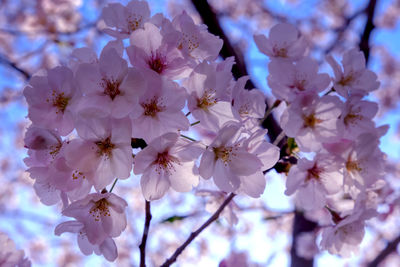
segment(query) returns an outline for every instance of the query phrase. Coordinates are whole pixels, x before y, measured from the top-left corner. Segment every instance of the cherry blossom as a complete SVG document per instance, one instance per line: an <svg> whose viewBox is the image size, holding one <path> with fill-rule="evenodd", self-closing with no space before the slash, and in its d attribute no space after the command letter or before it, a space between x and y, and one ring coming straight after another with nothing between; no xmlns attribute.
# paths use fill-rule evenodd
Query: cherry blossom
<svg viewBox="0 0 400 267"><path fill-rule="evenodd" d="M162 75L172 78L182 78L189 75L191 69L189 68L187 60L183 58L181 51L177 47L178 39L165 38L157 27L150 23L144 23L144 29L139 29L130 35L130 40L131 46L127 48L127 53L129 57L131 64L142 69L150 69Z"/></svg>
<svg viewBox="0 0 400 267"><path fill-rule="evenodd" d="M91 182L97 191L101 190L116 178L123 179L127 179L130 175L133 159L132 160L131 137L131 124L128 118L117 120L110 120L106 118L93 118L89 119L83 119L77 122L77 131L80 137L76 139L71 140L65 150L65 154L68 166L74 170L81 172L93 173L87 178Z"/></svg>
<svg viewBox="0 0 400 267"><path fill-rule="evenodd" d="M240 139L240 127L236 124L228 124L221 129L218 133L218 135L203 154L201 160L199 168L199 172L202 177L206 179L213 177L214 182L221 191L228 192L233 192L239 188L241 184L240 176L248 176L253 174L262 168L262 161L254 154L248 152Z"/></svg>
<svg viewBox="0 0 400 267"><path fill-rule="evenodd" d="M24 252L23 250L17 250L13 241L4 233L0 233L0 265L6 267L30 267L31 263L29 259L25 257Z"/></svg>
<svg viewBox="0 0 400 267"><path fill-rule="evenodd" d="M309 160L305 158L301 158L296 165L290 169L286 182L286 188L285 195L291 195L297 192L296 197L296 202L298 206L306 210L315 210L324 207L326 203L326 196L334 194L339 192L343 185L343 177L341 170L340 163L336 161L336 158L328 155L329 154L317 154L313 160Z"/></svg>
<svg viewBox="0 0 400 267"><path fill-rule="evenodd" d="M370 206L368 203L368 195L360 194L355 203L352 211L339 215L335 214L333 218L335 225L324 228L322 232L322 238L320 244L321 248L328 250L330 253L340 255L344 257L348 257L358 252L358 248L365 234L365 220L366 220L376 215L375 207Z"/></svg>
<svg viewBox="0 0 400 267"><path fill-rule="evenodd" d="M216 36L209 33L205 25L196 25L191 17L184 11L179 15L174 17L170 26L166 25L165 29L163 30L165 35L169 37L174 39L178 38L179 40L177 48L181 50L187 58L194 58L198 60L205 60L212 61L216 59L220 50L221 50L223 43L221 39Z"/></svg>
<svg viewBox="0 0 400 267"><path fill-rule="evenodd" d="M187 192L197 185L199 181L198 170L195 161L200 155L204 149L201 144L181 139L177 133L167 133L155 139L144 149L135 156L134 169L134 174L142 174L141 181L142 193L147 200L154 200L162 198L170 187L179 192Z"/></svg>
<svg viewBox="0 0 400 267"><path fill-rule="evenodd" d="M280 23L271 28L268 39L265 35L254 35L254 40L259 50L263 53L271 58L282 59L284 60L295 61L299 59L305 55L307 48L307 44L304 38L300 34L298 30L293 25L285 23Z"/></svg>
<svg viewBox="0 0 400 267"><path fill-rule="evenodd" d="M36 125L49 128L56 129L62 135L68 135L73 129L78 97L79 93L74 82L72 71L66 67L57 67L48 71L47 76L35 76L30 80L30 84L24 89L24 94L29 106L29 111L28 116Z"/></svg>
<svg viewBox="0 0 400 267"><path fill-rule="evenodd" d="M321 148L321 142L333 142L338 138L338 134L336 125L342 109L342 103L337 96L324 96L320 98L314 94L303 94L295 100L283 114L281 118L281 124L286 134L290 137L294 137L301 150L307 152L316 151Z"/></svg>
<svg viewBox="0 0 400 267"><path fill-rule="evenodd" d="M125 209L127 205L126 201L112 193L94 193L88 195L83 199L76 201L72 203L62 211L63 215L75 218L77 221L69 221L62 223L56 227L55 234L59 235L66 232L78 233L78 243L83 253L87 255L92 253L92 251L99 252L105 256L107 260L114 261L117 256L117 248L112 238L118 237L127 225L125 213Z"/></svg>
<svg viewBox="0 0 400 267"><path fill-rule="evenodd" d="M358 95L363 96L374 90L378 89L380 84L377 80L377 75L370 70L366 69L366 64L364 54L360 51L355 48L345 52L343 56L342 63L343 69L330 54L326 59L331 66L334 72L335 77L333 81L334 81L334 88L337 93L346 98L352 95Z"/></svg>
<svg viewBox="0 0 400 267"><path fill-rule="evenodd" d="M79 113L87 114L85 116L100 116L105 117L110 115L118 119L127 116L138 102L138 98L142 95L145 89L146 83L139 70L132 68L128 68L127 63L119 54L117 50L113 47L109 47L108 49L104 48L100 56L99 62L94 64L84 63L80 65L77 70L76 77L77 83L81 89L84 95L79 102Z"/></svg>
<svg viewBox="0 0 400 267"><path fill-rule="evenodd" d="M148 142L168 132L176 132L179 130L188 130L189 126L189 122L182 111L187 95L184 89L173 82L161 76L154 72L146 71L144 75L147 81L147 91L139 98L139 105L135 106L131 116L133 128L132 129L132 137L141 138Z"/></svg>
<svg viewBox="0 0 400 267"><path fill-rule="evenodd" d="M147 2L132 0L126 6L116 3L107 4L101 15L104 32L116 38L105 45L99 57L91 48L84 47L73 50L68 66L58 66L41 75L34 75L23 91L29 108L28 117L32 122L26 132L24 140L28 156L25 160L37 196L46 205L62 204L62 214L74 219L59 224L55 229L56 236L68 232L76 234L78 245L84 255L101 254L109 261L117 260L118 252L114 238L120 236L127 226L125 212L128 202L111 192L119 183L117 179L128 179L132 172L140 178L140 190L146 200L146 220L143 241L151 219L150 201L163 199L170 188L179 193L186 193L195 189L196 195L207 196L206 210L211 213L221 212L232 228L240 220L236 213L238 206L231 200L237 194L260 198L268 184L266 173L274 167L279 171L279 164L286 163L286 196L295 195L296 206L318 224L322 236L320 246L333 254L348 255L356 251L364 235L365 220L375 216L384 186L385 155L379 149L379 139L387 130L386 126L376 127L373 119L379 108L372 100L362 100L366 95L379 87L376 74L366 68L364 55L355 48L344 53L341 65L330 55L326 59L333 69L334 77L319 71L318 62L309 56L307 39L291 24L281 23L271 28L269 36L255 35L254 39L259 50L270 58L267 81L276 102L266 111L266 99L262 91L244 89L249 77L234 78L232 72L234 58L217 59L223 43L221 39L209 33L205 25L196 25L185 10L170 20L161 14L151 15ZM273 141L285 145L278 147L267 141L267 130L261 128L260 123L282 101L280 127L284 130ZM311 231L297 237L297 255L311 258L318 252L315 242L317 231ZM232 252L219 266L252 266L245 254ZM5 251L15 251L15 246L5 245ZM20 260L24 253L12 253ZM199 189L203 184L214 189ZM140 245L141 255L145 253Z"/></svg>
<svg viewBox="0 0 400 267"><path fill-rule="evenodd" d="M203 62L196 67L187 80L184 85L190 95L188 101L188 107L194 118L200 121L202 126L211 130L217 131L221 128L223 124L229 121L237 121L238 119L234 116L231 103L231 93L229 90L232 79L232 75L230 70L222 70L218 71L218 65L205 62Z"/></svg>
<svg viewBox="0 0 400 267"><path fill-rule="evenodd" d="M373 132L375 128L375 124L372 119L376 114L378 110L378 105L374 102L367 101L363 100L358 96L351 96L345 101L344 109L342 113L339 118L337 126L338 130L342 133L343 138L350 139L356 138L362 133Z"/></svg>
<svg viewBox="0 0 400 267"><path fill-rule="evenodd" d="M142 28L144 23L150 19L150 11L147 1L142 1L132 0L125 6L119 3L111 3L104 7L102 13L101 17L104 21L108 28L103 29L104 32L114 37L119 38L129 38L130 34L138 29Z"/></svg>
<svg viewBox="0 0 400 267"><path fill-rule="evenodd" d="M318 93L326 89L330 82L330 77L326 74L318 73L318 63L314 60L308 57L304 57L294 64L287 61L277 60L273 60L269 63L268 67L270 74L268 77L268 84L271 88L272 92L277 99L283 100L291 102L301 93L307 91L311 91Z"/></svg>
<svg viewBox="0 0 400 267"><path fill-rule="evenodd" d="M336 143L326 144L325 147L328 151L339 156L339 158L343 165L344 179L345 184L350 188L354 186L361 190L364 190L372 185L380 179L381 179L384 173L384 155L379 148L379 141L377 133L365 133L358 136L356 140L353 141L344 139L340 140L340 144Z"/></svg>
<svg viewBox="0 0 400 267"><path fill-rule="evenodd" d="M259 128L258 124L258 120L264 116L266 105L263 93L261 91L253 89L254 90L246 90L244 87L249 77L242 77L237 80L232 90L232 108L234 113L238 114L234 117L240 117L241 120L245 127L251 130L251 128Z"/></svg>

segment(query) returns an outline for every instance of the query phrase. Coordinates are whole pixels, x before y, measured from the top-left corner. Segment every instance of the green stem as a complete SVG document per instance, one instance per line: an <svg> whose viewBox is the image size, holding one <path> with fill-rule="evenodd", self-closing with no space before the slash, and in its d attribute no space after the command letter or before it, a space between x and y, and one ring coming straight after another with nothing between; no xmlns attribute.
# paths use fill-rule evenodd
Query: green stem
<svg viewBox="0 0 400 267"><path fill-rule="evenodd" d="M110 187L110 192L109 190L110 194L113 190L118 180L118 178L116 178L113 183L111 189Z"/></svg>
<svg viewBox="0 0 400 267"><path fill-rule="evenodd" d="M189 125L192 126L196 125L200 123L200 121L197 121Z"/></svg>
<svg viewBox="0 0 400 267"><path fill-rule="evenodd" d="M194 142L196 142L198 141L194 139L185 135L181 134L180 136Z"/></svg>

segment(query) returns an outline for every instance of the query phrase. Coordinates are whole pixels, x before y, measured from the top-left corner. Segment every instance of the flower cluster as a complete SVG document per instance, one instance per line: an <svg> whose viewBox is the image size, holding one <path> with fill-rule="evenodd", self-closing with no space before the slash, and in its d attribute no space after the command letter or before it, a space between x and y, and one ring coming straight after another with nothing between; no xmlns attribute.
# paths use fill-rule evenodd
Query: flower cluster
<svg viewBox="0 0 400 267"><path fill-rule="evenodd" d="M25 254L23 250L17 250L13 241L5 234L0 232L0 265L6 267L30 267L31 263L29 259L25 257Z"/></svg>
<svg viewBox="0 0 400 267"><path fill-rule="evenodd" d="M75 219L59 224L54 231L58 235L66 232L77 233L80 250L86 255L93 253L102 254L108 261L114 261L118 254L114 240L126 227L125 209L128 205L124 199L111 192L117 179L128 179L132 172L141 176L141 189L146 200L150 201L162 198L170 188L178 192L188 192L198 185L200 178L213 180L216 187L225 193L241 193L257 198L264 192L266 183L263 171L273 167L279 158L279 149L265 140L266 130L259 127L259 119L263 117L266 106L263 94L257 90L245 91L246 76L236 81L232 75L231 68L234 63L232 58L222 61L217 59L223 41L208 32L204 25L196 25L190 16L183 12L170 20L159 14L152 16L147 2L134 0L125 5L109 4L103 10L101 17L106 26L104 32L115 38L104 47L99 56L89 48L75 49L68 66L59 66L49 70L43 75L35 75L23 92L28 104L28 117L33 122L26 132L25 145L28 150L28 156L25 160L37 194L41 201L47 205L63 204L62 214ZM141 138L147 145L134 156L133 144ZM198 141L181 133L188 130ZM129 38L130 45L126 47L124 40Z"/></svg>
<svg viewBox="0 0 400 267"><path fill-rule="evenodd" d="M287 104L280 120L284 133L295 141L301 153L297 154L294 150L288 151L298 157L297 165L291 167L287 177L285 195L296 195L296 206L308 212L317 212L324 208L331 216L331 225L322 228L321 247L332 253L347 256L356 251L363 238L365 221L376 214L376 191L381 188L384 171L384 156L379 147L379 138L386 133L387 127L376 127L373 118L378 110L377 104L364 99L370 92L379 88L376 74L367 69L363 53L354 48L345 52L340 65L330 54L326 59L335 74L331 77L325 73L319 73L318 63L309 56L307 43L294 26L287 24L278 24L272 28L268 38L262 35L256 35L254 39L260 51L270 57L268 82L273 94L277 99Z"/></svg>

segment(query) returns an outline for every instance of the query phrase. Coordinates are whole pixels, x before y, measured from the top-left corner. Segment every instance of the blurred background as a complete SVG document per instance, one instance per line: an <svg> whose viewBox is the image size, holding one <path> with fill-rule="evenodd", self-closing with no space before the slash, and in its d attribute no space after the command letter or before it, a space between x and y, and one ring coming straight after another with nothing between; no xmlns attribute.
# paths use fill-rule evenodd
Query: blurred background
<svg viewBox="0 0 400 267"><path fill-rule="evenodd" d="M75 48L86 46L99 52L111 38L102 33L103 23L98 20L103 6L112 1L95 0L0 0L0 226L0 231L8 234L31 260L34 266L137 266L139 261L139 246L143 229L144 215L144 201L138 185L139 177L132 176L129 180L118 182L114 192L128 200L128 229L116 240L120 257L113 263L109 263L102 257L94 256L84 257L77 246L75 234L58 237L53 234L55 226L66 219L61 217L61 206L48 207L41 203L35 195L32 184L23 161L27 151L23 145L23 135L29 123L27 117L27 107L22 91L32 75L58 65L68 65L70 52ZM381 86L369 99L379 102L380 110L375 120L378 125L390 124L389 132L381 139L381 148L387 155L387 180L390 190L385 193L385 201L379 208L380 216L370 221L358 256L346 259L330 255L326 252L318 252L309 259L316 266L366 266L378 258L381 266L400 266L400 257L397 246L400 241L399 191L400 127L399 101L400 97L400 0L239 0L193 0L197 5L188 0L148 0L152 14L161 12L169 19L185 10L199 23L203 23L205 11L210 11L218 19L208 26L211 32L221 26L226 44L231 45L230 55L236 56L237 65L248 72L255 86L264 92L270 104L275 102L266 83L268 59L256 49L252 36L256 33L268 34L270 28L278 22L286 22L296 25L312 44L311 53L320 63L321 71L330 71L323 59L329 52L339 59L344 51L353 47L361 47L368 60L368 67L378 74ZM224 216L198 237L180 257L176 266L218 266L223 259L235 258L261 266L290 266L293 243L294 207L291 199L284 195L285 176L272 171L267 174L267 188L260 200L238 196L232 208L238 218L238 223L234 226ZM211 215L207 210L215 200L209 192L180 194L170 191L168 195L152 205L153 218L147 251L149 266L158 266L185 240L190 233ZM274 115L279 118L279 108ZM125 5L129 1L118 1Z"/></svg>

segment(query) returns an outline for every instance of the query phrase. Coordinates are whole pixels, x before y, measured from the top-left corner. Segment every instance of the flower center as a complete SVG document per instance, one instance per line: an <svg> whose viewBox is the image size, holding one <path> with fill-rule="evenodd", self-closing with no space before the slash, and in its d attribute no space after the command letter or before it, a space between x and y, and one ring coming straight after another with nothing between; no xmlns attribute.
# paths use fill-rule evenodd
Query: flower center
<svg viewBox="0 0 400 267"><path fill-rule="evenodd" d="M121 82L117 80L109 79L111 80L105 79L103 78L102 86L104 89L104 94L109 96L112 99L110 100L114 100L116 96L121 94L121 92L119 89L120 84Z"/></svg>
<svg viewBox="0 0 400 267"><path fill-rule="evenodd" d="M307 170L307 176L305 180L306 181L313 180L311 179L319 180L320 178L320 176L323 171L323 169L319 168L318 167L316 163L315 163L313 167Z"/></svg>
<svg viewBox="0 0 400 267"><path fill-rule="evenodd" d="M112 216L110 215L109 206L110 205L109 202L104 198L103 198L94 203L94 206L91 208L90 213L94 218L96 222L100 220L100 216Z"/></svg>
<svg viewBox="0 0 400 267"><path fill-rule="evenodd" d="M152 163L157 165L156 169L159 174L161 171L162 170L169 174L172 172L170 171L175 169L173 163L179 163L179 161L174 157L170 155L168 151L165 151L161 153L158 153L156 160Z"/></svg>
<svg viewBox="0 0 400 267"><path fill-rule="evenodd" d="M57 108L57 109L56 113L58 114L59 112L64 113L70 99L64 95L64 92L58 93L54 90L53 90L51 95L52 99L52 105ZM46 98L46 102L50 102L50 100Z"/></svg>
<svg viewBox="0 0 400 267"><path fill-rule="evenodd" d="M142 16L135 17L137 16L132 16L132 15L128 17L127 22L128 28L130 32L130 33L136 30L140 27L141 24L143 19Z"/></svg>
<svg viewBox="0 0 400 267"><path fill-rule="evenodd" d="M314 128L316 124L317 124L322 122L323 121L315 117L315 114L311 114L307 116L305 116L303 117L304 123L303 125L306 129L307 127L311 128Z"/></svg>
<svg viewBox="0 0 400 267"><path fill-rule="evenodd" d="M242 116L248 115L250 110L250 104L251 103L247 102L246 103L240 106L239 110L239 114Z"/></svg>
<svg viewBox="0 0 400 267"><path fill-rule="evenodd" d="M80 178L85 179L86 177L83 172L76 170L75 169L72 173L72 179L74 180L78 180Z"/></svg>
<svg viewBox="0 0 400 267"><path fill-rule="evenodd" d="M187 45L188 51L191 52L195 49L199 47L200 41L199 43L198 37L192 34L182 33L182 37L181 42L178 47L178 49L182 49L184 45Z"/></svg>
<svg viewBox="0 0 400 267"><path fill-rule="evenodd" d="M231 155L235 155L234 151L234 147L226 147L223 146L219 147L215 147L214 146L213 151L215 155L215 160L221 159L224 163L226 166L230 161L231 163Z"/></svg>
<svg viewBox="0 0 400 267"><path fill-rule="evenodd" d="M50 146L50 151L49 153L52 157L54 159L60 151L63 144L60 142L54 145Z"/></svg>
<svg viewBox="0 0 400 267"><path fill-rule="evenodd" d="M277 57L281 57L286 58L287 56L287 49L285 48L280 48L274 47L273 50L274 55Z"/></svg>
<svg viewBox="0 0 400 267"><path fill-rule="evenodd" d="M350 124L354 124L357 120L361 120L363 118L362 116L357 114L352 114L351 113L347 114L344 118L344 123L347 127Z"/></svg>
<svg viewBox="0 0 400 267"><path fill-rule="evenodd" d="M158 112L160 112L164 110L164 107L160 105L159 106L158 99L155 97L152 98L145 103L143 103L141 104L144 109L144 115L147 116L155 117L156 116Z"/></svg>
<svg viewBox="0 0 400 267"><path fill-rule="evenodd" d="M349 159L346 163L346 167L347 171L352 172L357 171L355 172L359 172L363 169L361 167L360 169L358 162L354 161L353 161Z"/></svg>
<svg viewBox="0 0 400 267"><path fill-rule="evenodd" d="M99 155L106 155L107 157L111 157L112 150L116 147L115 146L113 143L111 143L110 137L107 137L107 138L101 141L98 141L94 143L98 146L98 151Z"/></svg>
<svg viewBox="0 0 400 267"><path fill-rule="evenodd" d="M162 73L166 66L165 61L165 59L161 57L157 52L156 55L153 55L153 53L150 59L149 59L147 63L150 68L151 69L160 74Z"/></svg>
<svg viewBox="0 0 400 267"><path fill-rule="evenodd" d="M211 89L206 89L202 97L197 100L197 107L202 109L206 110L217 103L217 99L215 97L215 90Z"/></svg>
<svg viewBox="0 0 400 267"><path fill-rule="evenodd" d="M350 73L350 74L344 77L342 77L342 79L337 83L342 86L350 85L354 79L353 73Z"/></svg>
<svg viewBox="0 0 400 267"><path fill-rule="evenodd" d="M307 80L299 80L301 81L296 80L293 85L289 86L289 88L294 89L296 89L300 91L304 91L305 90L305 86L304 88L306 81Z"/></svg>

